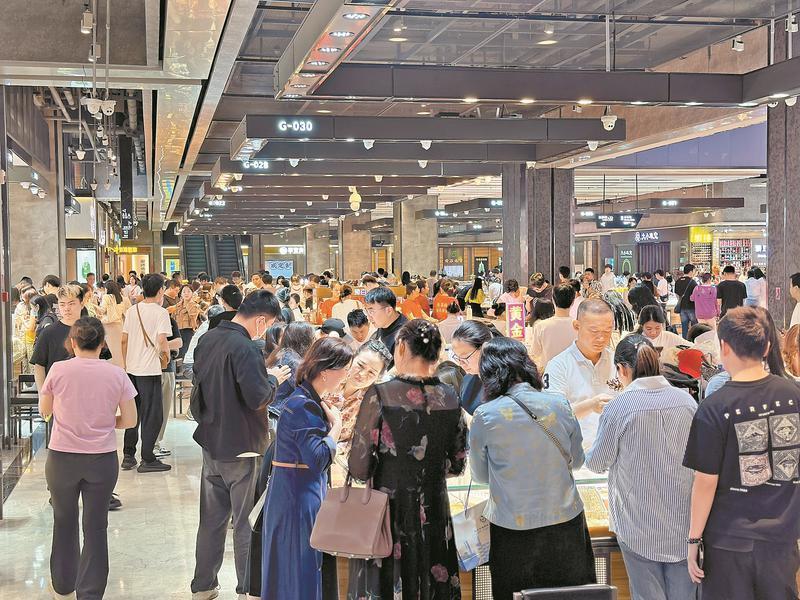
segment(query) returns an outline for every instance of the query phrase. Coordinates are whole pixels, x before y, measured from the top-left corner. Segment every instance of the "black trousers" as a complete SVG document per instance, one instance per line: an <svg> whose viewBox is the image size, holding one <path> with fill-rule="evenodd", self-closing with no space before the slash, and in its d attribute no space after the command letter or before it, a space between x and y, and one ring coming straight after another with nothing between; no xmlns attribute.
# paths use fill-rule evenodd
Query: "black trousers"
<svg viewBox="0 0 800 600"><path fill-rule="evenodd" d="M800 553L796 542L790 543L763 542L755 541L752 551L739 552L724 550L706 545L703 569L705 576L701 586L703 600L794 600L798 599L797 573L800 568Z"/></svg>
<svg viewBox="0 0 800 600"><path fill-rule="evenodd" d="M514 592L535 588L571 586L596 583L596 574L590 536L583 511L578 516L564 523L528 530L513 530L490 524L490 566L493 600L512 600Z"/></svg>
<svg viewBox="0 0 800 600"><path fill-rule="evenodd" d="M135 399L138 415L138 421L136 426L125 431L123 448L125 456L135 456L137 444L139 440L139 428L141 428L141 457L144 462L151 462L155 460L154 449L164 417L162 402L161 375L147 376L128 375L137 391L137 395Z"/></svg>
<svg viewBox="0 0 800 600"><path fill-rule="evenodd" d="M89 454L67 453L49 449L45 469L46 479L51 495L54 519L50 567L52 586L57 593L67 595L75 591L81 600L99 600L103 597L107 583L109 567L107 533L109 502L117 480L119 468L116 451L102 454ZM82 522L83 548L80 547L79 520L79 496L83 505Z"/></svg>

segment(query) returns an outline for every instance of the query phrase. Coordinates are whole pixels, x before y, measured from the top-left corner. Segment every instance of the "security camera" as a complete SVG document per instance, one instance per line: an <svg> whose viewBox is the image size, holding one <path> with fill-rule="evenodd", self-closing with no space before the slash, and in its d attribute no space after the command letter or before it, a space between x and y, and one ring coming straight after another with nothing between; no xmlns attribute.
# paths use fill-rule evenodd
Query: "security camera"
<svg viewBox="0 0 800 600"><path fill-rule="evenodd" d="M112 99L109 99L101 101L101 108L104 115L109 116L113 115L116 109L116 101Z"/></svg>
<svg viewBox="0 0 800 600"><path fill-rule="evenodd" d="M596 151L599 145L599 142L595 140L588 140L587 143L588 149L591 151ZM613 125L612 123L612 127L613 129Z"/></svg>
<svg viewBox="0 0 800 600"><path fill-rule="evenodd" d="M616 115L604 115L601 117L601 121L605 130L607 131L611 131L614 129L616 122L618 118Z"/></svg>

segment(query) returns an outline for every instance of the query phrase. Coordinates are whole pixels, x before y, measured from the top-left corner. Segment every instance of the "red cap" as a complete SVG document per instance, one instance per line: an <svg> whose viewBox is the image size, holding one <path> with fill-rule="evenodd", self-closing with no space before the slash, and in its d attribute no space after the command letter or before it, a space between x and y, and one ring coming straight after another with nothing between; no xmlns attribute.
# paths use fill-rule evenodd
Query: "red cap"
<svg viewBox="0 0 800 600"><path fill-rule="evenodd" d="M700 378L702 374L701 367L703 363L703 354L701 350L691 348L683 350L678 353L678 368L683 373L698 379Z"/></svg>

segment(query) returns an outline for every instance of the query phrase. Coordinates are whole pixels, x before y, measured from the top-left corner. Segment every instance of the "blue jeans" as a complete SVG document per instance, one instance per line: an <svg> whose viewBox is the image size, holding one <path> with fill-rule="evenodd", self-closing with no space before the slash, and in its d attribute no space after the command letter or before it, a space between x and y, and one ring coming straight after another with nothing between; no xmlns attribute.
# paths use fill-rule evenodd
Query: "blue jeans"
<svg viewBox="0 0 800 600"><path fill-rule="evenodd" d="M620 541L618 541L621 549L628 576L632 600L695 600L697 587L689 578L686 560L675 563L658 562L649 560L635 553Z"/></svg>
<svg viewBox="0 0 800 600"><path fill-rule="evenodd" d="M683 309L680 313L680 318L682 326L682 334L683 338L688 340L688 333L692 326L696 325L698 323L695 311L687 309Z"/></svg>

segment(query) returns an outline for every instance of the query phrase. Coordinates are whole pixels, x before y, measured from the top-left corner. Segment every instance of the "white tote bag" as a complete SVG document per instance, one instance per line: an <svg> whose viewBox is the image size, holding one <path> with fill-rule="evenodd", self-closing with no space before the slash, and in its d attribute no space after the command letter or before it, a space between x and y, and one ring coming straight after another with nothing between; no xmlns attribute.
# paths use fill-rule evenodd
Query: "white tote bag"
<svg viewBox="0 0 800 600"><path fill-rule="evenodd" d="M459 558L459 566L462 571L471 571L479 566L488 562L490 547L490 523L483 515L488 501L484 501L470 508L468 503L471 486L471 480L467 493L467 497L464 503L465 510L452 517L454 538Z"/></svg>

